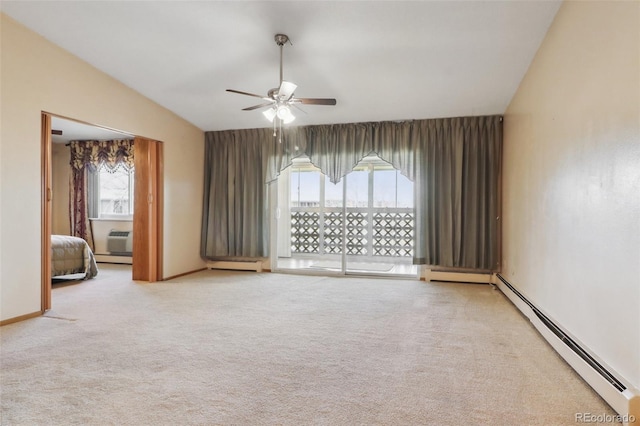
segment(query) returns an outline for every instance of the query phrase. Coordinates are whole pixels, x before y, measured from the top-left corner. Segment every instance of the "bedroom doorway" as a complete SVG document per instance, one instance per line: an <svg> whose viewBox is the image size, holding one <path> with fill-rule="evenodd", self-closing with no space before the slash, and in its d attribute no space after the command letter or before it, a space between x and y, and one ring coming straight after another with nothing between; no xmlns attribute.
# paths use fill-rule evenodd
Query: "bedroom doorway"
<svg viewBox="0 0 640 426"><path fill-rule="evenodd" d="M45 112L41 116L42 140L41 144L42 196L42 220L41 225L42 243L41 264L42 292L42 312L51 309L51 285L52 281L51 264L51 236L54 229L61 229L58 223L53 227L54 207L54 184L52 173L54 166L54 146L52 132L59 135L61 129L52 127L52 121L59 127L67 129L70 135L90 129L92 133L99 136L86 139L100 139L133 138L136 145L135 166L135 180L131 176L131 202L135 203L132 216L133 244L132 279L151 282L162 280L162 255L163 147L161 142L133 136L129 133L114 130ZM74 139L84 139L80 136Z"/></svg>
<svg viewBox="0 0 640 426"><path fill-rule="evenodd" d="M333 275L371 275L416 277L419 269L413 263L413 183L403 176L389 164L375 155L369 155L359 162L352 171L335 184L306 158L297 158L290 167L281 172L277 185L278 198L276 231L277 247L276 270Z"/></svg>

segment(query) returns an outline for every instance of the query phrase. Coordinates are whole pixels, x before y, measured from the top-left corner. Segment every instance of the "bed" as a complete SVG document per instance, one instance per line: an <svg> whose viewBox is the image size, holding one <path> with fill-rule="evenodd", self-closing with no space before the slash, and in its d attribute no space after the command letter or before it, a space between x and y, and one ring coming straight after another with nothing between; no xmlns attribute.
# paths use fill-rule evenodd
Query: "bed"
<svg viewBox="0 0 640 426"><path fill-rule="evenodd" d="M51 273L52 277L75 274L84 274L83 280L92 278L96 276L98 272L97 265L92 251L84 239L72 236L58 235L51 235L51 250L52 254L51 263Z"/></svg>

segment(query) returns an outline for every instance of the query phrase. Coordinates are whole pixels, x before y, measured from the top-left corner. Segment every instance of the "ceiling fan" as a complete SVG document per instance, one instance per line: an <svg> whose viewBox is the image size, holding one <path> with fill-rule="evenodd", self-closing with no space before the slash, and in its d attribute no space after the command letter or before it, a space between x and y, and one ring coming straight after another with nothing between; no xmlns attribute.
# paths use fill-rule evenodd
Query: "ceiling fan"
<svg viewBox="0 0 640 426"><path fill-rule="evenodd" d="M289 37L283 34L276 34L274 39L276 43L280 48L280 80L279 87L270 89L265 96L232 89L228 89L225 91L259 98L267 102L245 108L242 110L247 111L268 107L263 113L268 120L274 123L274 133L275 129L276 121L287 124L296 119L291 110L292 106L300 109L297 104L310 105L336 105L336 99L330 98L301 98L295 97L294 92L298 86L294 83L283 80L283 47L285 43L290 42Z"/></svg>

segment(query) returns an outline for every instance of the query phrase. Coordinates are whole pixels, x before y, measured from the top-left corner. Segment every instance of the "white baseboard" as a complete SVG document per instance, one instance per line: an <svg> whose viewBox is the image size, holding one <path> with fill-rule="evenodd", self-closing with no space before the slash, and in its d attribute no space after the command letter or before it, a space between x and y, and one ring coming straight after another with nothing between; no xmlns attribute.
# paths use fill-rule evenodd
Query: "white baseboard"
<svg viewBox="0 0 640 426"><path fill-rule="evenodd" d="M488 273L455 272L447 271L442 271L427 269L423 270L421 278L428 282L433 281L459 282L466 283L477 283L490 284L492 281L492 274Z"/></svg>
<svg viewBox="0 0 640 426"><path fill-rule="evenodd" d="M622 383L626 389L620 391L608 380L580 356L548 327L538 315L530 305L530 301L525 301L508 286L497 278L495 284L518 309L530 320L532 324L545 339L568 364L619 414L621 422L626 426L640 425L640 391L618 377L615 378ZM613 371L598 359L599 363L606 371ZM586 353L585 347L580 348ZM545 316L548 321L554 321ZM574 338L567 336L575 342Z"/></svg>
<svg viewBox="0 0 640 426"><path fill-rule="evenodd" d="M260 261L207 261L207 269L217 269L236 270L253 271L258 272L262 272L263 268L263 262L259 260Z"/></svg>
<svg viewBox="0 0 640 426"><path fill-rule="evenodd" d="M94 254L94 257L97 263L106 263L127 264L132 264L132 256L118 256L102 254Z"/></svg>

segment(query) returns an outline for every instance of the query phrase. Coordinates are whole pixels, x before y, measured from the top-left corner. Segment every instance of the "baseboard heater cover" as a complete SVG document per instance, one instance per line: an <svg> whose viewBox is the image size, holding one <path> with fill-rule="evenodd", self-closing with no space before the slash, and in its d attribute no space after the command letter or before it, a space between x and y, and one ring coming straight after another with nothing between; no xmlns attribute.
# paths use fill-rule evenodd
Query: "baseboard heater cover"
<svg viewBox="0 0 640 426"><path fill-rule="evenodd" d="M425 269L421 278L428 282L436 281L447 282L473 283L486 284L491 284L492 273L472 272L449 271L443 270L439 270Z"/></svg>
<svg viewBox="0 0 640 426"><path fill-rule="evenodd" d="M214 269L237 270L262 272L262 261L258 260L259 261L207 261L207 269Z"/></svg>
<svg viewBox="0 0 640 426"><path fill-rule="evenodd" d="M101 253L95 253L94 255L96 262L100 263L123 264L127 264L132 265L133 261L132 256L117 256L109 254Z"/></svg>
<svg viewBox="0 0 640 426"><path fill-rule="evenodd" d="M499 288L525 316L527 316L534 326L559 354L620 416L625 425L640 425L640 391L627 385L592 356L532 303L501 275L497 274Z"/></svg>

